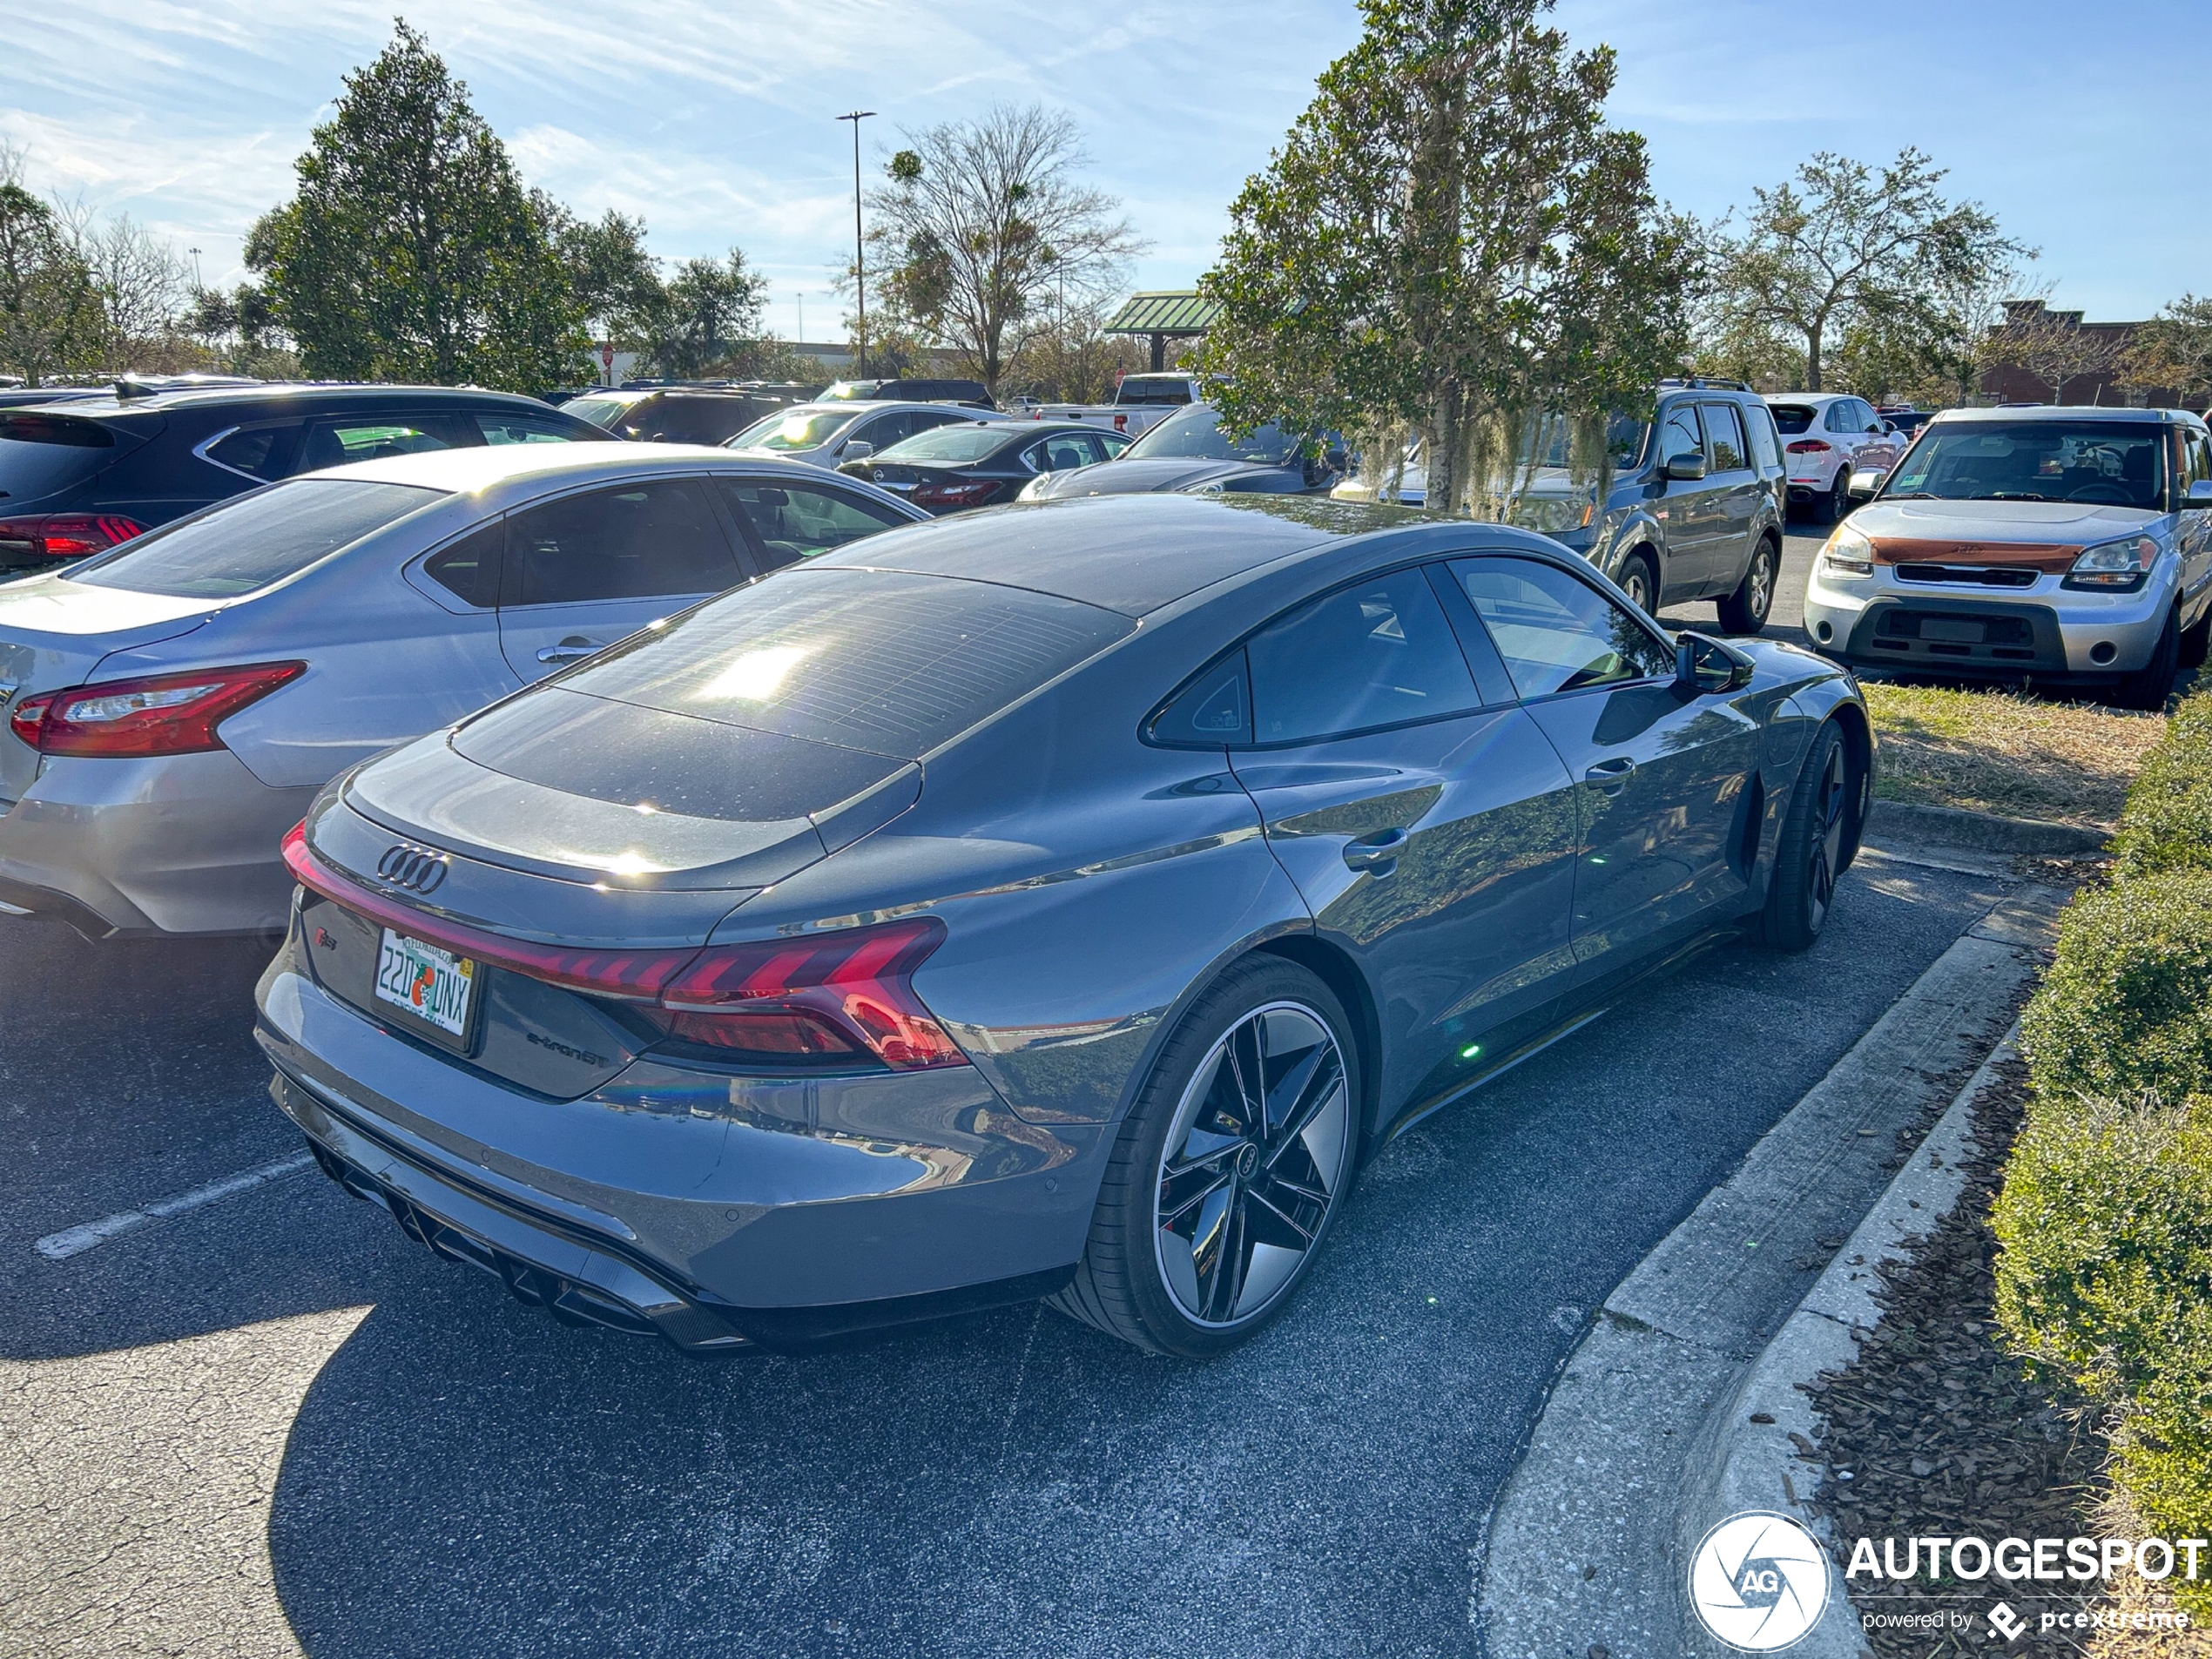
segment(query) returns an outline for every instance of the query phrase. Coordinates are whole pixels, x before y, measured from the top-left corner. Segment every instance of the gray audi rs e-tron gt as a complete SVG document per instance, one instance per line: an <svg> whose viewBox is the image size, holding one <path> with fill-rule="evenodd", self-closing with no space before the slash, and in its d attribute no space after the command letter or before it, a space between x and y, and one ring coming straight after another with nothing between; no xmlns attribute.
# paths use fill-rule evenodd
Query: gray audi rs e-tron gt
<svg viewBox="0 0 2212 1659"><path fill-rule="evenodd" d="M1405 1127L1587 1018L1594 1004L1724 928L1809 946L1857 845L1873 760L1864 705L1847 675L1802 651L1666 635L1579 558L1525 530L1299 499L1168 495L1014 507L888 532L711 599L468 719L357 767L327 788L286 849L300 886L287 941L260 985L260 1036L278 1072L273 1089L327 1172L441 1253L495 1271L525 1302L702 1350L771 1346L1035 1296L1143 1347L1202 1358L1246 1338L1285 1305L1339 1214L1360 1161Z"/></svg>

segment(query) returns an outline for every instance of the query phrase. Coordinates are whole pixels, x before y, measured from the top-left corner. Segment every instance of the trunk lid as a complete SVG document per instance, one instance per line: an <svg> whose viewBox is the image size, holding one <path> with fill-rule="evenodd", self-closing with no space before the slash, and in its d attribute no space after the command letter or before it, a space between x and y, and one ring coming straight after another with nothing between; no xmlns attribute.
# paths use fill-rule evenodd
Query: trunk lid
<svg viewBox="0 0 2212 1659"><path fill-rule="evenodd" d="M17 697L85 684L95 678L98 665L107 657L182 635L201 625L220 607L206 599L178 597L78 584L58 574L0 584L0 712L12 707ZM36 775L39 757L9 732L0 730L0 803L17 800Z"/></svg>

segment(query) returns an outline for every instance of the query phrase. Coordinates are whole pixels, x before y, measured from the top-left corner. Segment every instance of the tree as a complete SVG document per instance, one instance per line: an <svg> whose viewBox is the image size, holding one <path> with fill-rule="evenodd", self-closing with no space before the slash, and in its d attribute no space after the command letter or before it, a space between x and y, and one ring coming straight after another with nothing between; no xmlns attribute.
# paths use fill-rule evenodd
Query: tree
<svg viewBox="0 0 2212 1659"><path fill-rule="evenodd" d="M1823 390L1825 349L1831 336L1855 325L1896 330L1908 321L1921 336L1943 333L1941 320L1925 306L1929 291L1972 284L1979 274L2026 252L2000 233L1995 218L1977 204L1948 202L1937 188L1946 173L1909 146L1881 170L1831 152L1820 152L1798 168L1795 181L1757 191L1743 235L1728 235L1724 221L1710 237L1715 315L1738 332L1771 331L1802 347L1806 389Z"/></svg>
<svg viewBox="0 0 2212 1659"><path fill-rule="evenodd" d="M21 152L0 146L0 367L35 387L45 376L89 366L98 360L104 332L104 317L92 272L72 246L54 210L23 186Z"/></svg>
<svg viewBox="0 0 2212 1659"><path fill-rule="evenodd" d="M1200 285L1223 308L1197 360L1223 381L1217 398L1233 428L1279 419L1298 430L1347 429L1374 455L1398 453L1410 428L1425 440L1431 503L1501 517L1525 486L1533 435L1556 415L1574 421L1576 471L1603 479L1607 412L1649 406L1653 381L1679 367L1686 341L1684 291L1695 273L1689 238L1651 197L1642 140L1602 121L1615 70L1609 48L1570 54L1563 34L1536 24L1550 0L1362 0L1363 38L1321 75L1315 97L1269 164L1237 197L1221 259Z"/></svg>
<svg viewBox="0 0 2212 1659"><path fill-rule="evenodd" d="M732 246L725 260L698 258L684 260L666 286L664 301L645 348L658 371L673 377L697 377L713 373L745 377L753 374L755 362L765 356L760 338L768 280L751 268L742 251Z"/></svg>
<svg viewBox="0 0 2212 1659"><path fill-rule="evenodd" d="M2124 376L2130 385L2147 390L2161 389L2182 398L2212 395L2212 300L2185 293L2138 330L2123 361Z"/></svg>
<svg viewBox="0 0 2212 1659"><path fill-rule="evenodd" d="M551 227L517 177L506 151L422 37L401 21L377 60L348 76L332 118L315 128L310 149L297 160L298 194L253 226L245 250L309 373L319 377L465 381L536 391L572 378L585 344L568 273L551 244Z"/></svg>
<svg viewBox="0 0 2212 1659"><path fill-rule="evenodd" d="M664 322L669 298L658 272L658 260L644 250L646 229L643 217L626 217L610 208L597 222L581 220L543 192L533 192L533 199L567 275L570 303L594 338L607 341L618 350L644 351Z"/></svg>
<svg viewBox="0 0 2212 1659"><path fill-rule="evenodd" d="M277 322L266 291L249 282L230 291L197 289L182 327L198 339L217 367L229 373L272 379L296 378L300 371L298 358Z"/></svg>
<svg viewBox="0 0 2212 1659"><path fill-rule="evenodd" d="M91 273L105 317L104 354L111 368L132 367L172 341L181 313L187 301L186 264L173 246L122 213L103 221L85 202L57 198L57 219L75 255Z"/></svg>
<svg viewBox="0 0 2212 1659"><path fill-rule="evenodd" d="M1077 295L1091 296L1117 286L1128 260L1143 249L1113 199L1078 183L1076 174L1088 162L1071 118L1035 106L997 106L979 122L947 123L908 137L913 147L897 152L887 169L887 184L869 193L877 222L868 239L878 246L885 271L880 291L890 334L904 327L948 347L995 396L1011 360L1048 326L1049 301L1062 281Z"/></svg>

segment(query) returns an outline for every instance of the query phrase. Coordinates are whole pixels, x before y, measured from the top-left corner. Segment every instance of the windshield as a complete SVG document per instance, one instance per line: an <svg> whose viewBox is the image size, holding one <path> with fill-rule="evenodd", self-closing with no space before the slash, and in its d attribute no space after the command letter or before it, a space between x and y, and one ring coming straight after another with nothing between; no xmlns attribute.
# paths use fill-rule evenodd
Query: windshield
<svg viewBox="0 0 2212 1659"><path fill-rule="evenodd" d="M1124 458L1165 457L1205 458L1279 465L1297 456L1301 441L1286 434L1278 423L1270 422L1234 442L1218 428L1219 412L1211 405L1191 406L1153 426L1131 445Z"/></svg>
<svg viewBox="0 0 2212 1659"><path fill-rule="evenodd" d="M842 428L860 417L851 411L799 410L767 416L730 438L725 447L787 452L816 448L826 443Z"/></svg>
<svg viewBox="0 0 2212 1659"><path fill-rule="evenodd" d="M179 597L224 599L259 590L288 577L410 512L443 497L443 491L386 482L308 478L277 484L226 502L169 526L162 527L66 571L66 580L91 585Z"/></svg>
<svg viewBox="0 0 2212 1659"><path fill-rule="evenodd" d="M1532 427L1529 441L1516 459L1521 467L1566 469L1572 465L1572 422L1567 416L1548 413ZM1607 421L1606 442L1615 469L1632 467L1641 456L1649 425L1641 420L1615 415Z"/></svg>
<svg viewBox="0 0 2212 1659"><path fill-rule="evenodd" d="M985 457L1011 439L1007 423L949 425L935 428L887 447L874 456L877 461L973 462Z"/></svg>
<svg viewBox="0 0 2212 1659"><path fill-rule="evenodd" d="M2164 428L2155 422L2049 421L1944 422L1928 426L1893 472L1881 493L1884 499L1919 497L1959 500L2011 500L2117 505L2161 511L2164 495Z"/></svg>

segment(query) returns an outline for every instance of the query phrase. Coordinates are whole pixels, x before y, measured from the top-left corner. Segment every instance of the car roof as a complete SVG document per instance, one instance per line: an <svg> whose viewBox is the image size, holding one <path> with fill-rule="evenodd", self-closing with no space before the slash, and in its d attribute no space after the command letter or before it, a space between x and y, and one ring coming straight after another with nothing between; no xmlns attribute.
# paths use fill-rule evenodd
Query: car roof
<svg viewBox="0 0 2212 1659"><path fill-rule="evenodd" d="M1811 407L1820 407L1849 398L1867 401L1856 394L1820 392L1765 395L1764 400L1770 404L1791 404Z"/></svg>
<svg viewBox="0 0 2212 1659"><path fill-rule="evenodd" d="M744 472L748 475L780 474L798 482L820 482L829 476L822 469L800 462L789 462L714 446L668 443L610 442L510 444L448 448L341 465L306 475L314 479L352 479L410 485L457 493L493 491L511 484L551 479L583 483L671 471Z"/></svg>
<svg viewBox="0 0 2212 1659"><path fill-rule="evenodd" d="M1143 616L1194 592L1293 554L1383 529L1425 522L1409 509L1258 494L1211 496L1163 493L1103 496L991 509L883 532L809 560L810 567L846 566L961 577L1044 592L1135 616Z"/></svg>
<svg viewBox="0 0 2212 1659"><path fill-rule="evenodd" d="M1931 417L1931 424L1997 419L2006 421L2163 421L2191 412L2159 408L2131 408L2106 406L2053 406L2039 404L1977 408L1954 408L1939 411Z"/></svg>
<svg viewBox="0 0 2212 1659"><path fill-rule="evenodd" d="M465 407L508 407L544 411L554 408L536 398L485 388L337 382L273 382L263 385L155 389L144 395L118 399L111 389L91 399L71 401L71 415L92 417L184 409L235 408L246 415L297 408L310 410L327 404L352 408L452 404Z"/></svg>

